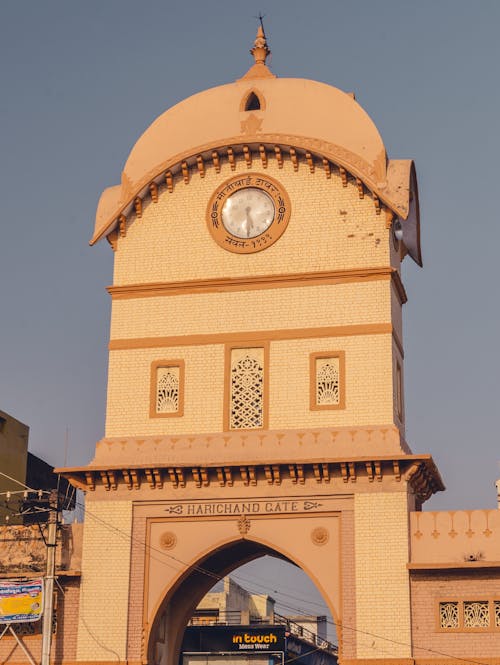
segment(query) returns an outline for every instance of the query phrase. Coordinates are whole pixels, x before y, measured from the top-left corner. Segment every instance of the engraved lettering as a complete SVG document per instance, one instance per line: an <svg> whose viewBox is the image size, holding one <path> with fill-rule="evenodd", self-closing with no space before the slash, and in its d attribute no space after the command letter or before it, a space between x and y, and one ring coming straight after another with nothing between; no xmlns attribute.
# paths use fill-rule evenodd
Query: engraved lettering
<svg viewBox="0 0 500 665"><path fill-rule="evenodd" d="M168 505L165 509L166 513L173 516L180 515L192 516L239 515L243 515L261 513L286 513L303 511L307 512L320 509L324 504L316 501L308 500L297 501L295 500L275 500L267 501L263 499L252 502L248 501L222 502L194 502L182 504L174 504Z"/></svg>

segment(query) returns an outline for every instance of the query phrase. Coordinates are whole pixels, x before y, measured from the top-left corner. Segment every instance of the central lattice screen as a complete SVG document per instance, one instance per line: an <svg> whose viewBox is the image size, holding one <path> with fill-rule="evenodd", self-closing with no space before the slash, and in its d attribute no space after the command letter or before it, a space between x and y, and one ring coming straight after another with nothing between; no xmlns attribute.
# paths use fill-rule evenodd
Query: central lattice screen
<svg viewBox="0 0 500 665"><path fill-rule="evenodd" d="M230 402L229 425L231 429L255 429L264 427L264 348L237 348L231 350L230 375Z"/></svg>

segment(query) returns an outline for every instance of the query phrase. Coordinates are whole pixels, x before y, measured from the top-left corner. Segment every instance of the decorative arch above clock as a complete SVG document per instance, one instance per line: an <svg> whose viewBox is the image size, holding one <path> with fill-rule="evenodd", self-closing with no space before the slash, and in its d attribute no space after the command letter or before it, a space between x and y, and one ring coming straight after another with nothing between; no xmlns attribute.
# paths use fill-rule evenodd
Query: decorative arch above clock
<svg viewBox="0 0 500 665"><path fill-rule="evenodd" d="M127 223L134 217L141 215L143 199L150 197L153 202L157 202L159 188L164 187L172 194L179 183L187 186L194 178L204 178L209 164L213 165L216 173L220 172L222 163L226 159L233 171L238 161L245 161L247 168L267 168L269 160L275 159L280 170L286 161L292 162L294 171L298 171L300 163L312 173L321 169L328 179L334 172L339 173L345 188L351 180L356 185L360 199L367 195L372 197L377 214L383 212L387 227L398 217L401 222L403 233L403 255L407 252L421 266L421 259L418 201L418 191L413 163L409 160L392 161L389 166L397 192L406 191L410 208L406 220L394 205L389 205L369 180L358 176L360 169L354 156L347 154L336 146L326 145L314 140L301 137L285 137L290 140L297 139L294 144L278 142L282 137L277 135L257 137L269 140L262 144L256 140L248 143L237 142L214 150L204 145L198 154L193 154L185 159L177 159L167 169L165 164L159 173L150 175L151 180L143 185L140 190L134 189L124 173L122 179L122 187L105 189L100 201L96 223L96 230L90 244L96 243L104 234L115 250L117 237L125 235ZM120 200L128 200L128 205L124 207L118 217L109 219L107 226L98 223L113 206L115 189ZM121 189L127 193L121 195Z"/></svg>

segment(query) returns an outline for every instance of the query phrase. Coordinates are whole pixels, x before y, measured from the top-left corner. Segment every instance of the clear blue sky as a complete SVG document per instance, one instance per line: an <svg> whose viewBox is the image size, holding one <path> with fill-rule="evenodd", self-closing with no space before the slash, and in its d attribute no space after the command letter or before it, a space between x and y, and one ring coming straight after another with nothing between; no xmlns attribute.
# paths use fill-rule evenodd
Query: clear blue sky
<svg viewBox="0 0 500 665"><path fill-rule="evenodd" d="M111 283L112 253L106 242L89 249L97 200L103 188L118 183L124 162L137 137L165 109L194 92L239 78L248 67L258 11L265 13L266 30L273 53L271 65L276 75L317 79L353 92L378 126L391 158L415 158L420 188L424 269L405 261L404 279L410 302L405 307L407 437L415 452L432 452L449 490L426 504L432 509L495 507L494 481L500 474L497 416L500 409L500 322L497 258L500 235L499 213L500 88L498 84L500 4L497 0L355 0L350 2L277 0L196 2L107 0L43 0L3 0L0 6L0 298L0 407L31 426L30 449L56 466L63 464L65 431L69 427L68 465L82 465L91 459L95 442L103 436L109 311L109 298L103 287Z"/></svg>

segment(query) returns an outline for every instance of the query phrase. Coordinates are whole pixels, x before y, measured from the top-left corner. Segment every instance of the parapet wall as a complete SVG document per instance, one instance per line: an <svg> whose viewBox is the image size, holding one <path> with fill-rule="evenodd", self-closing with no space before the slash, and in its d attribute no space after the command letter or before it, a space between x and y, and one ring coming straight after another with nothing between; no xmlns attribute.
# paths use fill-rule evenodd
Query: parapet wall
<svg viewBox="0 0 500 665"><path fill-rule="evenodd" d="M486 510L423 512L411 512L410 517L411 551L411 564L469 564L478 565L496 562L500 562L500 511L496 509L484 509Z"/></svg>

